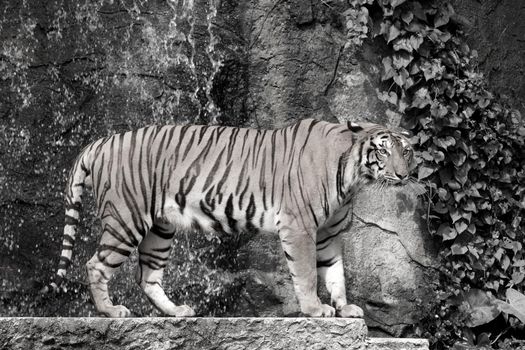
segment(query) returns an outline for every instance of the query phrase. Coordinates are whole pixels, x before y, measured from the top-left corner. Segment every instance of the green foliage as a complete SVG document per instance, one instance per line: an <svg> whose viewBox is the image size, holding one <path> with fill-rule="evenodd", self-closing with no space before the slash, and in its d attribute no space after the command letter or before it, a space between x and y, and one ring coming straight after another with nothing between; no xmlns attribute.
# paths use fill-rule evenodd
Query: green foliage
<svg viewBox="0 0 525 350"><path fill-rule="evenodd" d="M499 310L505 313L516 316L524 325L525 323L525 295L509 287L506 292L506 296L508 303L500 300L496 301Z"/></svg>
<svg viewBox="0 0 525 350"><path fill-rule="evenodd" d="M427 217L431 233L441 241L442 282L437 288L438 302L436 314L427 326L427 335L436 344L450 344L467 331L469 313L454 302L455 298L467 296L472 288L489 292L502 300L506 289L512 287L523 290L525 275L525 255L522 244L525 240L525 223L523 210L525 206L525 160L524 143L525 129L519 113L500 103L489 90L483 77L476 69L477 53L469 48L461 36L460 26L454 21L454 10L449 3L436 1L376 0L371 6L365 1L351 1L354 13L363 13L362 7L368 5L370 36L384 43L388 53L382 60L385 89L379 95L380 99L389 103L399 112L404 114L403 124L415 133L413 140L419 152L418 179L428 184L429 211Z"/></svg>

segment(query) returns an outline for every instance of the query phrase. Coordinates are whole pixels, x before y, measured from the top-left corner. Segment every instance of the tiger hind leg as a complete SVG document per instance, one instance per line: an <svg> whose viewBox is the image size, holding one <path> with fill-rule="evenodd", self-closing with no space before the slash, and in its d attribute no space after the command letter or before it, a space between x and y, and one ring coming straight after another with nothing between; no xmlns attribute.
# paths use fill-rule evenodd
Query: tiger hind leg
<svg viewBox="0 0 525 350"><path fill-rule="evenodd" d="M113 305L108 293L108 283L113 274L128 257L135 248L134 242L130 242L130 238L121 233L125 230L118 230L109 225L105 225L104 231L102 235L100 243L94 256L86 264L89 286L93 302L97 311L104 316L115 318L123 317L127 317L131 315L129 309L122 305Z"/></svg>
<svg viewBox="0 0 525 350"><path fill-rule="evenodd" d="M143 290L150 301L155 307L165 315L177 317L190 317L195 315L194 310L186 305L177 306L168 298L162 286L163 275L169 256L174 233L174 228L164 227L156 225L155 224L139 246L139 264L137 267L135 276L136 281Z"/></svg>

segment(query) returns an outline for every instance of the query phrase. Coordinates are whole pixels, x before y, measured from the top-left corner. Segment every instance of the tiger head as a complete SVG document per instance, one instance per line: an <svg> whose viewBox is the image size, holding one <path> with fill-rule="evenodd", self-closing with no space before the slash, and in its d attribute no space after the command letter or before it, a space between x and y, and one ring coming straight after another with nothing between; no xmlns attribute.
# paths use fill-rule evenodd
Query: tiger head
<svg viewBox="0 0 525 350"><path fill-rule="evenodd" d="M356 130L360 129L358 133L363 133L363 145L360 156L360 172L362 176L372 182L376 182L382 185L404 185L411 181L410 175L415 167L414 153L409 140L402 133L393 131L384 127L374 124L367 123L359 124L349 123L350 128Z"/></svg>

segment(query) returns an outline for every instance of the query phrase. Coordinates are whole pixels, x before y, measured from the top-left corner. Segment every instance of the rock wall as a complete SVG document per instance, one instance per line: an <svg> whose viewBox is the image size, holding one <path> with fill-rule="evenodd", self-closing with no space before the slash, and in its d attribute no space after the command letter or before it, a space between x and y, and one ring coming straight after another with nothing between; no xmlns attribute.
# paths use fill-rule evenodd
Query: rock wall
<svg viewBox="0 0 525 350"><path fill-rule="evenodd" d="M486 76L493 92L500 93L505 100L514 108L518 109L525 116L525 63L523 59L525 55L525 24L523 20L525 13L525 6L523 2L518 0L489 0L485 1L465 0L455 0L454 5L456 12L466 20L464 27L469 44L479 52L479 68Z"/></svg>
<svg viewBox="0 0 525 350"><path fill-rule="evenodd" d="M84 281L84 265L95 250L99 223L93 216L93 206L87 206L67 289L58 296L40 296L35 291L53 275L59 252L63 218L62 191L68 169L81 147L97 137L153 123L204 123L271 128L279 127L307 117L333 121L365 120L397 126L400 116L387 112L375 93L379 83L380 51L370 42L358 51L344 47L346 40L342 14L346 2L262 0L246 2L232 0L218 1L79 1L51 0L44 5L36 2L6 3L0 4L0 94L0 129L4 137L0 141L0 276L1 280L0 315L35 316L94 316ZM421 315L420 305L431 300L435 250L420 220L421 200L399 189L377 194L372 190L361 193L356 203L354 221L345 237L345 247L349 297L365 309L366 321L375 331L395 335L406 334ZM298 307L277 236L260 235L248 242L233 240L220 244L181 233L177 238L172 259L165 278L166 291L175 301L191 303L201 315L279 316L297 314ZM157 315L131 278L136 256L132 256L110 285L115 301L129 306L138 316Z"/></svg>

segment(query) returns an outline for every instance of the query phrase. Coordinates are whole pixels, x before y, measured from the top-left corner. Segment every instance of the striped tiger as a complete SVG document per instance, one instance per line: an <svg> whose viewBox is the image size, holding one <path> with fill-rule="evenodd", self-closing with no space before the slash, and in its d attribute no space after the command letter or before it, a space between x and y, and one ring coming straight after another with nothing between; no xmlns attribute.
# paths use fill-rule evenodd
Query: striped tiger
<svg viewBox="0 0 525 350"><path fill-rule="evenodd" d="M175 305L166 295L162 287L163 274L176 230L188 230L196 234L212 232L229 235L261 231L278 233L290 272L301 312L308 316L363 317L362 308L347 303L342 255L341 236L354 194L365 184L402 185L408 182L413 163L413 151L406 137L376 124L334 123L307 119L281 129L267 130L218 126L152 126L99 139L83 149L70 173L65 196L65 224L62 250L56 278L52 286L55 290L63 280L72 257L72 251L79 222L82 195L86 187L92 189L102 226L102 234L96 252L86 265L90 291L97 312L108 317L125 317L131 314L126 306L112 304L108 291L108 282L117 268L138 248L139 263L135 275L136 280L154 306L168 316L194 316L194 310L186 305ZM318 274L331 296L331 305L323 304L317 294L317 278Z"/></svg>

